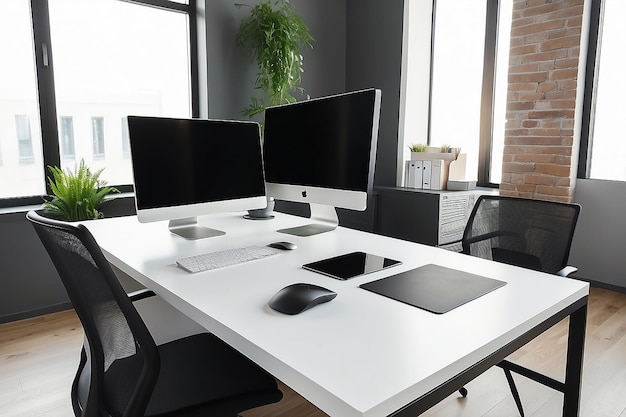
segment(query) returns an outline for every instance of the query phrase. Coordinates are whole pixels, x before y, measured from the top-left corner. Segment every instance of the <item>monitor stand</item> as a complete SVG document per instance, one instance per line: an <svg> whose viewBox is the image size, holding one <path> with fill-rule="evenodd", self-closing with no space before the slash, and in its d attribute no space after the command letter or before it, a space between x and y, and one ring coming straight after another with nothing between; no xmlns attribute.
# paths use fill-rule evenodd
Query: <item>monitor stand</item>
<svg viewBox="0 0 626 417"><path fill-rule="evenodd" d="M197 223L197 217L190 217L190 218L170 220L169 227L170 232L186 239L193 240L224 235L226 234L223 231L201 226Z"/></svg>
<svg viewBox="0 0 626 417"><path fill-rule="evenodd" d="M278 232L304 237L335 230L339 224L339 222L335 207L332 206L309 203L311 212L311 220L315 221L315 223L305 225L291 228L280 229Z"/></svg>

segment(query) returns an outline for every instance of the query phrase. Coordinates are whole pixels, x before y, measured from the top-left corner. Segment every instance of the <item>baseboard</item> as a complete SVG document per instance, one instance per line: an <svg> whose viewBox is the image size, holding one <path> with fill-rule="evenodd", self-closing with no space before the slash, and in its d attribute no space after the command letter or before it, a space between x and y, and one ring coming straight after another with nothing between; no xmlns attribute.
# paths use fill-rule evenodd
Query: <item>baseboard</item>
<svg viewBox="0 0 626 417"><path fill-rule="evenodd" d="M624 294L626 294L626 287L594 280L586 279L587 278L572 277L589 283L592 287L602 289L608 290Z"/></svg>
<svg viewBox="0 0 626 417"><path fill-rule="evenodd" d="M56 312L68 310L73 308L71 302L65 302L58 304L37 309L1 316L0 317L0 324L2 324L35 317Z"/></svg>

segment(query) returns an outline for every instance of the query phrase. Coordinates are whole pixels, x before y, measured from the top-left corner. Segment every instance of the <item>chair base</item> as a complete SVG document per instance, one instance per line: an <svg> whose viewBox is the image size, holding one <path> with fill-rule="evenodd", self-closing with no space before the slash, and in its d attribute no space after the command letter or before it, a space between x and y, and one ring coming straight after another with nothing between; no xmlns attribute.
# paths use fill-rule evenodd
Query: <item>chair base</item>
<svg viewBox="0 0 626 417"><path fill-rule="evenodd" d="M510 370L507 367L499 366L503 369L513 397L521 417L525 417L522 404L521 399ZM465 398L468 394L468 390L463 386L459 391L460 395Z"/></svg>

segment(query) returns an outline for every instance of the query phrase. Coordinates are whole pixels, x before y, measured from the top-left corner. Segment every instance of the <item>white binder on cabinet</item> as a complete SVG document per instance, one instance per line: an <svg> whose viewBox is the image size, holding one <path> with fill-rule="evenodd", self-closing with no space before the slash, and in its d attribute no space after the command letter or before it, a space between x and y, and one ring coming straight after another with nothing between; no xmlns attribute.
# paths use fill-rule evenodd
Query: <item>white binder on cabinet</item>
<svg viewBox="0 0 626 417"><path fill-rule="evenodd" d="M414 169L415 169L415 188L423 189L423 161L419 160L416 160Z"/></svg>
<svg viewBox="0 0 626 417"><path fill-rule="evenodd" d="M405 187L413 188L422 189L422 173L423 165L421 160L412 160L406 161L405 170Z"/></svg>
<svg viewBox="0 0 626 417"><path fill-rule="evenodd" d="M449 161L438 159L432 160L431 179L431 190L446 190Z"/></svg>
<svg viewBox="0 0 626 417"><path fill-rule="evenodd" d="M423 165L422 174L422 188L430 190L431 188L432 166L432 161L430 160L425 160L421 161Z"/></svg>
<svg viewBox="0 0 626 417"><path fill-rule="evenodd" d="M409 160L405 162L405 187L414 188L415 186L415 182L414 161Z"/></svg>

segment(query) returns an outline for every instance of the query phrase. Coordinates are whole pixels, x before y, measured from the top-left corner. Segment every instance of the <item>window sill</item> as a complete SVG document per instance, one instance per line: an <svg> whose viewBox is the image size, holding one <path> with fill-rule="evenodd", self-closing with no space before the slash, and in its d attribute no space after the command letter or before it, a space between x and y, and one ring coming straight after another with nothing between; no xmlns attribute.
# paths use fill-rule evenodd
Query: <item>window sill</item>
<svg viewBox="0 0 626 417"><path fill-rule="evenodd" d="M25 213L31 210L38 210L42 208L42 203L37 205L29 205L0 208L0 215L21 213ZM116 195L112 200L117 200L134 199L134 192L123 192Z"/></svg>

